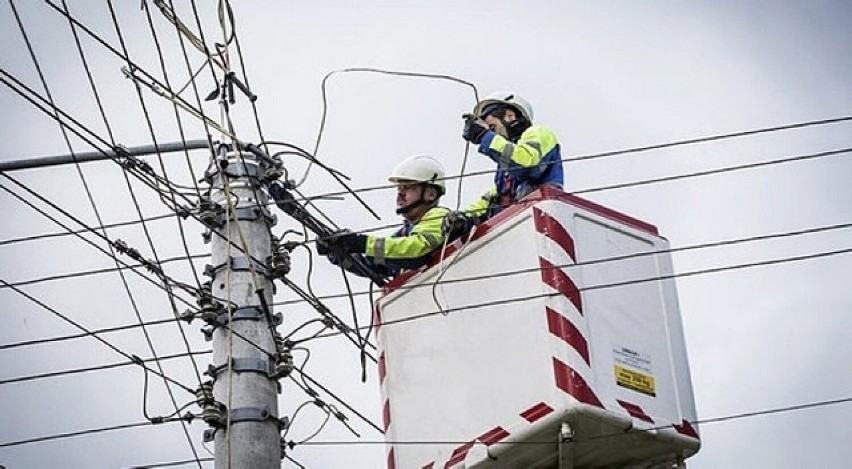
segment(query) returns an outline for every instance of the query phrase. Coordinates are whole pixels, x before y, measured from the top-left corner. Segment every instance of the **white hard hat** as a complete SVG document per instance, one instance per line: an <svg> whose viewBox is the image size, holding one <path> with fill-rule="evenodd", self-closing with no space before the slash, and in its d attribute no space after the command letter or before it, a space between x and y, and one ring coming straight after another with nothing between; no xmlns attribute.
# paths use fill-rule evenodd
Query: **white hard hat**
<svg viewBox="0 0 852 469"><path fill-rule="evenodd" d="M440 162L430 156L422 155L416 155L408 158L399 163L393 170L388 180L393 183L418 182L425 183L439 187L442 195L445 193L446 189L444 178L445 174L443 167Z"/></svg>
<svg viewBox="0 0 852 469"><path fill-rule="evenodd" d="M500 103L509 105L519 110L524 117L531 123L533 122L533 109L530 103L522 97L511 91L499 91L491 94L477 103L474 109L473 114L478 117L484 117L480 114L488 105Z"/></svg>

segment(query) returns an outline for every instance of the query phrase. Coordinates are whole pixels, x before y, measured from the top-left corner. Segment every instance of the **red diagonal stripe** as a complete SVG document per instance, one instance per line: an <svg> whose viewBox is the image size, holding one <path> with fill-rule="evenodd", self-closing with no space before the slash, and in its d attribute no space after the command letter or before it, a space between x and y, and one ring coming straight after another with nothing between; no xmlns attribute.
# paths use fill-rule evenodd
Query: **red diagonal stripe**
<svg viewBox="0 0 852 469"><path fill-rule="evenodd" d="M574 243L573 239L561 223L556 219L546 212L536 207L533 207L534 220L537 231L543 234L554 241L565 250L565 251L576 264L576 257Z"/></svg>
<svg viewBox="0 0 852 469"><path fill-rule="evenodd" d="M374 327L376 331L377 334L379 330L382 323L381 316L381 314L379 304L376 304L373 312L374 318Z"/></svg>
<svg viewBox="0 0 852 469"><path fill-rule="evenodd" d="M699 439L698 433L695 429L691 424L691 423L683 419L681 425L673 425L676 430L680 433L693 438Z"/></svg>
<svg viewBox="0 0 852 469"><path fill-rule="evenodd" d="M582 305L580 293L577 287L567 274L544 258L539 258L540 263L542 278L544 282L552 287L568 298L571 303L575 306L580 314L583 315Z"/></svg>
<svg viewBox="0 0 852 469"><path fill-rule="evenodd" d="M553 363L556 382L557 387L582 402L603 408L603 405L583 378L574 370L553 356Z"/></svg>
<svg viewBox="0 0 852 469"><path fill-rule="evenodd" d="M389 400L385 400L382 413L384 430L385 430L386 432L389 427L390 423L390 413Z"/></svg>
<svg viewBox="0 0 852 469"><path fill-rule="evenodd" d="M529 422L532 423L552 412L554 409L546 404L541 402L526 410L519 415Z"/></svg>
<svg viewBox="0 0 852 469"><path fill-rule="evenodd" d="M433 469L435 462L434 464L434 461L429 463L428 464L423 466L422 469Z"/></svg>
<svg viewBox="0 0 852 469"><path fill-rule="evenodd" d="M386 375L386 367L385 354L386 353L382 352L378 360L378 373L380 381L380 384L383 383L384 379Z"/></svg>
<svg viewBox="0 0 852 469"><path fill-rule="evenodd" d="M509 436L509 434L503 427L498 426L493 429L480 436L478 440L482 441L486 446L491 446L491 445L500 441Z"/></svg>
<svg viewBox="0 0 852 469"><path fill-rule="evenodd" d="M550 332L559 337L578 352L585 362L590 366L590 361L587 341L585 339L582 334L573 323L559 313L549 307L546 307L548 325Z"/></svg>
<svg viewBox="0 0 852 469"><path fill-rule="evenodd" d="M392 447L388 453L387 460L387 468L390 469L395 469L395 462L394 451Z"/></svg>
<svg viewBox="0 0 852 469"><path fill-rule="evenodd" d="M643 409L637 405L621 400L616 401L633 417L644 421L650 423L654 423L653 419L645 413Z"/></svg>
<svg viewBox="0 0 852 469"><path fill-rule="evenodd" d="M451 457L447 462L444 467L444 469L447 469L458 463L462 462L466 458L467 454L473 445L473 442L469 442L455 449Z"/></svg>

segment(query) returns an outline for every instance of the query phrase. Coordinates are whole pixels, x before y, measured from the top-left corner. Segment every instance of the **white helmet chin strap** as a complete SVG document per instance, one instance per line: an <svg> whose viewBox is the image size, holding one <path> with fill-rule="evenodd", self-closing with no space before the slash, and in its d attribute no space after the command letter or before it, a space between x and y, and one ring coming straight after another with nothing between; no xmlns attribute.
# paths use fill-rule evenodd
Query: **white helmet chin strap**
<svg viewBox="0 0 852 469"><path fill-rule="evenodd" d="M428 183L419 183L418 185L420 188L420 194L417 201L411 203L405 206L396 209L396 214L401 215L406 215L413 209L422 205L432 204L436 201L429 202L424 199L424 196Z"/></svg>

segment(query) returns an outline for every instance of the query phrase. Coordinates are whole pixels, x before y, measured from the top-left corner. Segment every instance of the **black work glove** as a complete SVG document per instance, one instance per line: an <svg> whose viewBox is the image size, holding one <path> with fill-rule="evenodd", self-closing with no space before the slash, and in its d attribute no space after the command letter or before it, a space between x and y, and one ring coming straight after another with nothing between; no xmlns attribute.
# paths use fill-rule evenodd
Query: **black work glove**
<svg viewBox="0 0 852 469"><path fill-rule="evenodd" d="M474 144L480 144L485 134L489 129L485 126L477 119L471 117L466 119L462 137L466 140Z"/></svg>
<svg viewBox="0 0 852 469"><path fill-rule="evenodd" d="M317 240L317 252L322 255L339 255L347 253L364 253L366 250L367 236L362 234L353 233L347 230L341 230L327 237L323 238Z"/></svg>
<svg viewBox="0 0 852 469"><path fill-rule="evenodd" d="M471 218L465 213L461 211L450 211L442 221L442 233L445 238L453 239L463 235L470 231L473 225L473 219Z"/></svg>

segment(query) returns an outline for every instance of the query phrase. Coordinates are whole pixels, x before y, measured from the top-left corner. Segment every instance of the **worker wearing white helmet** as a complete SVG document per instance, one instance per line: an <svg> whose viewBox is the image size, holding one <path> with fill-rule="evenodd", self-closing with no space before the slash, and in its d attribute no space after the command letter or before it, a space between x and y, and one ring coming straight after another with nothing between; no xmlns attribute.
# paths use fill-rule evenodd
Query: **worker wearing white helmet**
<svg viewBox="0 0 852 469"><path fill-rule="evenodd" d="M443 244L442 223L449 210L438 205L440 199L446 190L444 170L440 162L430 156L418 155L407 158L395 167L388 179L397 188L396 213L404 217L403 227L390 237L381 237L345 232L337 234L318 243L319 253L328 255L332 262L337 263L341 257L340 253L362 253L373 268L387 276L397 275L402 269L411 269L418 268L428 263L432 252Z"/></svg>
<svg viewBox="0 0 852 469"><path fill-rule="evenodd" d="M476 104L472 114L467 116L462 137L472 143L479 145L478 151L493 160L498 166L494 179L494 186L478 200L466 209L464 213L480 219L489 217L543 185L563 186L563 172L560 146L557 137L551 130L533 123L533 109L529 102L513 92L503 91L490 95Z"/></svg>

